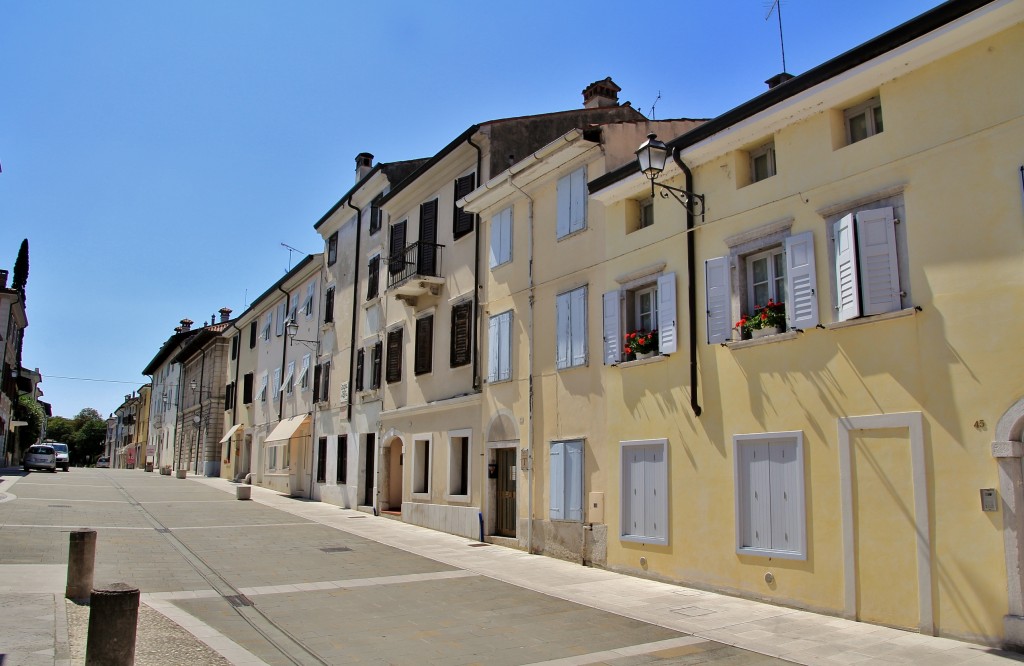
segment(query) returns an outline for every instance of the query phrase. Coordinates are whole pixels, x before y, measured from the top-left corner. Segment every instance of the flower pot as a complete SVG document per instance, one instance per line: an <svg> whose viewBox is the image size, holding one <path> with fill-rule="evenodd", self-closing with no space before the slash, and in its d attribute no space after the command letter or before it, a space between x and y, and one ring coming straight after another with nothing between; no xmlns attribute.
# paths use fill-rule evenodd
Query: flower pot
<svg viewBox="0 0 1024 666"><path fill-rule="evenodd" d="M637 360L646 359L655 356L656 352L650 351L652 352L639 352L635 355Z"/></svg>
<svg viewBox="0 0 1024 666"><path fill-rule="evenodd" d="M756 339L767 336L772 335L777 335L780 331L778 327L766 327L759 329L755 329L751 331L751 335L752 339Z"/></svg>

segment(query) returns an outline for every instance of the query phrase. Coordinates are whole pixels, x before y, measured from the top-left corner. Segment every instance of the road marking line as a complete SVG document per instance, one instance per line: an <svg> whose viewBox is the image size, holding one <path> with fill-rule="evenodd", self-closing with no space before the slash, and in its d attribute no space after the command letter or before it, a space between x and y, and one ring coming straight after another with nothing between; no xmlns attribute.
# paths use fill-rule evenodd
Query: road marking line
<svg viewBox="0 0 1024 666"><path fill-rule="evenodd" d="M526 666L580 666L599 663L624 657L646 655L665 650L689 646L698 643L705 643L709 640L692 636L684 636L677 638L635 645L598 652L573 656L564 658L541 662L536 662Z"/></svg>
<svg viewBox="0 0 1024 666"><path fill-rule="evenodd" d="M236 529L250 527L269 527L292 526L308 526L312 525L319 526L319 524L311 521L306 522L275 523L259 524L244 524L222 525L198 526L186 526L169 528L173 531L209 529Z"/></svg>
<svg viewBox="0 0 1024 666"><path fill-rule="evenodd" d="M268 666L265 662L206 623L169 602L154 598L152 594L140 594L141 601L190 633L235 666Z"/></svg>
<svg viewBox="0 0 1024 666"><path fill-rule="evenodd" d="M364 578L316 582L242 588L238 588L239 592L247 596L255 596L301 592L306 591L317 591L327 589L348 589L386 585L401 584L424 581L440 580L481 576L475 572L463 570L448 571Z"/></svg>
<svg viewBox="0 0 1024 666"><path fill-rule="evenodd" d="M83 499L61 498L52 498L26 497L20 496L19 499L29 501L64 501L75 502L98 503L115 503L122 504L129 503L124 500L99 500Z"/></svg>

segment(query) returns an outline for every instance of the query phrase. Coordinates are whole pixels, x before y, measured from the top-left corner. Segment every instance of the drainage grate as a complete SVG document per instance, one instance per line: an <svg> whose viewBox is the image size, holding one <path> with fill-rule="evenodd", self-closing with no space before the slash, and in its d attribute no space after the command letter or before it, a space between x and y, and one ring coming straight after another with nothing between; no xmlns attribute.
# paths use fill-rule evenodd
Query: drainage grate
<svg viewBox="0 0 1024 666"><path fill-rule="evenodd" d="M225 595L224 599L228 601L233 607L245 607L254 606L254 603L243 594L237 595Z"/></svg>
<svg viewBox="0 0 1024 666"><path fill-rule="evenodd" d="M155 530L159 533L165 534L169 534L171 531L170 529L165 527L160 527L162 528L155 528Z"/></svg>
<svg viewBox="0 0 1024 666"><path fill-rule="evenodd" d="M474 542L476 543L471 543L467 545L470 547L483 547L491 545L492 544L481 542Z"/></svg>
<svg viewBox="0 0 1024 666"><path fill-rule="evenodd" d="M71 505L67 505L56 504L52 505L48 505L49 508L72 508Z"/></svg>
<svg viewBox="0 0 1024 666"><path fill-rule="evenodd" d="M335 546L331 547L324 547L320 548L321 552L327 553L350 552L351 548L343 546Z"/></svg>

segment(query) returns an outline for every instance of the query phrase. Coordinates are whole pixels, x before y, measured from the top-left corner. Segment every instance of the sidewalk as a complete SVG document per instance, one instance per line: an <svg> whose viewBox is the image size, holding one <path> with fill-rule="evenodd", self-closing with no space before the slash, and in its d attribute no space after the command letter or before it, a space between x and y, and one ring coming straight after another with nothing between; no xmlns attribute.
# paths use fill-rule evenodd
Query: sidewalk
<svg viewBox="0 0 1024 666"><path fill-rule="evenodd" d="M482 546L464 538L323 503L295 499L253 485L252 501L334 528L458 568L558 598L724 644L802 664L880 664L884 663L947 664L1006 664L1024 661L1024 656L984 646L887 628L624 575L494 545ZM194 477L196 481L234 494L235 485L225 480ZM584 660L558 660L566 665L595 663L593 653ZM366 520L350 520L357 515Z"/></svg>

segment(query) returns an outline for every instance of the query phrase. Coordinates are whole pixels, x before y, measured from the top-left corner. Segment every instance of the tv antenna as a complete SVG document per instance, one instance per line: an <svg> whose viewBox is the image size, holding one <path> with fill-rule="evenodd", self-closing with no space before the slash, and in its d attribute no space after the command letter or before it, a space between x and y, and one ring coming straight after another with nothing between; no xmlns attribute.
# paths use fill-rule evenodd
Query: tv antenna
<svg viewBox="0 0 1024 666"><path fill-rule="evenodd" d="M651 120L655 120L655 107L657 103L661 98L661 91L659 90L656 98L652 104L650 114Z"/></svg>
<svg viewBox="0 0 1024 666"><path fill-rule="evenodd" d="M301 254L307 254L300 250L289 245L281 241L280 245L288 249L289 253L288 266L288 272L291 268L292 252L297 252Z"/></svg>
<svg viewBox="0 0 1024 666"><path fill-rule="evenodd" d="M780 43L780 47L782 59L782 71L786 73L786 67L782 23L781 10L782 0L773 0L766 15L765 20L768 21L774 11L777 15L778 19Z"/></svg>

